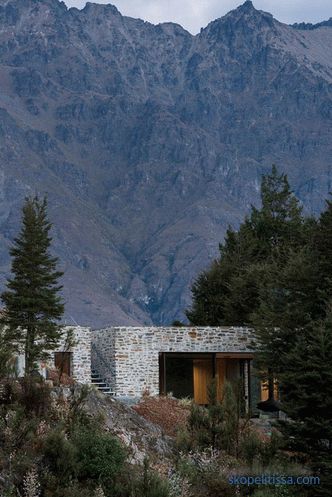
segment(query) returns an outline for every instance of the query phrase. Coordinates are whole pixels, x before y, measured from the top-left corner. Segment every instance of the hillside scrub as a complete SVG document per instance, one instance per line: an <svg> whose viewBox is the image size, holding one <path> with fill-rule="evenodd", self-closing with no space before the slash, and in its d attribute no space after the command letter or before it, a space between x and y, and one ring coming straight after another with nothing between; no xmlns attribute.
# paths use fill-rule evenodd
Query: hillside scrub
<svg viewBox="0 0 332 497"><path fill-rule="evenodd" d="M259 485L245 486L229 484L232 475L243 476L241 475L259 476L263 474L305 474L306 470L299 462L284 451L283 440L279 432L274 428L268 438L262 436L259 430L254 426L249 417L242 414L240 397L236 389L226 382L222 401L216 400L216 385L212 381L209 391L209 404L207 408L192 403L191 409L186 428L179 431L177 438L178 456L176 464L177 470L181 477L189 481L192 494L201 497L236 497L254 495L259 491ZM297 490L293 488L281 493L273 485L264 487L265 495L276 495L294 496L298 495ZM300 495L309 497L310 493L306 494L302 487Z"/></svg>
<svg viewBox="0 0 332 497"><path fill-rule="evenodd" d="M105 429L102 417L89 415L84 408L88 392L81 388L72 388L71 393L64 395L65 390L52 390L43 380L27 377L21 381L2 380L0 402L0 497L87 497L102 495L106 497L169 497L168 484L149 468L148 462L142 467L128 463L128 450L118 438Z"/></svg>

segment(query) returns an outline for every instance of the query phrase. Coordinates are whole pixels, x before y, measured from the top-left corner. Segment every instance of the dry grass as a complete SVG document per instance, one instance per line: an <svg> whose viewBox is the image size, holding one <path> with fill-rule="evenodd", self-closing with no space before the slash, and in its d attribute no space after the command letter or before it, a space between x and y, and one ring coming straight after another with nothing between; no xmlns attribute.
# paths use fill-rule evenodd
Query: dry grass
<svg viewBox="0 0 332 497"><path fill-rule="evenodd" d="M160 426L164 433L169 436L175 437L178 429L185 427L190 410L190 406L186 405L179 400L165 396L155 397L144 396L140 403L133 407L135 411L146 419L155 424Z"/></svg>

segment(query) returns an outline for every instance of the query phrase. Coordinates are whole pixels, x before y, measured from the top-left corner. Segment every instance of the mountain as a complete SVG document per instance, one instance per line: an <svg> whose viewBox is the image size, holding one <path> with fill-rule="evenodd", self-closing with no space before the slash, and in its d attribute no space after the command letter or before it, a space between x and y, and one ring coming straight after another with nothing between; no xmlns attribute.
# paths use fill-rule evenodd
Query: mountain
<svg viewBox="0 0 332 497"><path fill-rule="evenodd" d="M97 326L108 324L168 323L183 316L182 311L190 304L190 283L216 254L228 224L237 225L253 203L258 203L260 177L274 163L288 175L307 212L318 213L331 189L332 171L332 23L284 25L267 13L256 10L250 1L211 23L195 37L178 25L167 23L157 25L123 16L114 6L88 3L84 9L69 8L57 0L0 0L0 284L2 288L9 271L8 248L19 227L20 208L25 195L48 192L50 217L54 224L54 251L60 257L67 304L66 320Z"/></svg>

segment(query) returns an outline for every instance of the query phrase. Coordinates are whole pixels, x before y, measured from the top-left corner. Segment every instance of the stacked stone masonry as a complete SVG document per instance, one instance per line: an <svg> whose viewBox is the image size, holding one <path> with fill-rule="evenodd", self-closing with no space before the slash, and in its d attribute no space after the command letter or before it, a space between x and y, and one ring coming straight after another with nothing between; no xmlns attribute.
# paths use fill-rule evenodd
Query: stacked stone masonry
<svg viewBox="0 0 332 497"><path fill-rule="evenodd" d="M51 354L51 359L53 365L54 363L54 352L72 352L72 362L71 366L73 379L78 382L84 384L91 384L91 332L90 328L77 326L73 327L68 326L63 328L62 337L56 350ZM68 337L71 336L73 345L68 348Z"/></svg>
<svg viewBox="0 0 332 497"><path fill-rule="evenodd" d="M71 375L76 382L86 384L91 384L91 329L87 327L75 326L63 326L61 337L55 350L48 351L48 359L38 361L39 372L45 377L47 376L47 368L55 368L55 354L58 352L67 352L71 353ZM16 358L17 364L17 372L18 376L24 376L25 362L24 351L22 347L20 347L20 351Z"/></svg>
<svg viewBox="0 0 332 497"><path fill-rule="evenodd" d="M164 352L200 353L207 352L221 352L252 353L253 339L252 331L248 328L238 327L202 327L196 328L184 327L111 327L92 332L92 368L97 370L109 383L114 394L120 398L133 398L140 397L144 391L148 391L152 395L159 395L159 353Z"/></svg>

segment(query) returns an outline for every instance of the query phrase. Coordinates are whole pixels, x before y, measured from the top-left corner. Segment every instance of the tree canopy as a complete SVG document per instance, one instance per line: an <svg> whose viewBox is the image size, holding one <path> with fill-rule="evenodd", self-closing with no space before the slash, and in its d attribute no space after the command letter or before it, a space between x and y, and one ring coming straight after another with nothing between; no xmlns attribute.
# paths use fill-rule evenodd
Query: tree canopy
<svg viewBox="0 0 332 497"><path fill-rule="evenodd" d="M37 197L26 199L22 212L22 227L10 251L12 258L12 277L8 279L7 286L1 297L5 307L5 311L2 317L2 321L8 331L7 340L22 346L25 352L25 370L28 375L33 369L37 360L46 355L47 351L54 349L60 337L59 322L65 309L60 293L62 286L57 283L63 273L57 269L57 258L52 256L49 251L52 239L50 235L51 225L47 218L47 201L45 197L42 201Z"/></svg>
<svg viewBox="0 0 332 497"><path fill-rule="evenodd" d="M286 175L279 172L274 165L270 174L263 176L261 186L261 207L257 208L253 206L250 213L244 220L236 232L231 227L227 231L224 243L220 245L220 257L212 263L211 267L198 276L192 287L193 300L191 309L187 310L186 314L191 324L196 325L243 325L250 324L252 315L260 305L260 290L270 275L270 265L280 265L285 263L291 249L295 250L302 246L307 235L305 227L307 221L303 218L301 205L291 190Z"/></svg>

